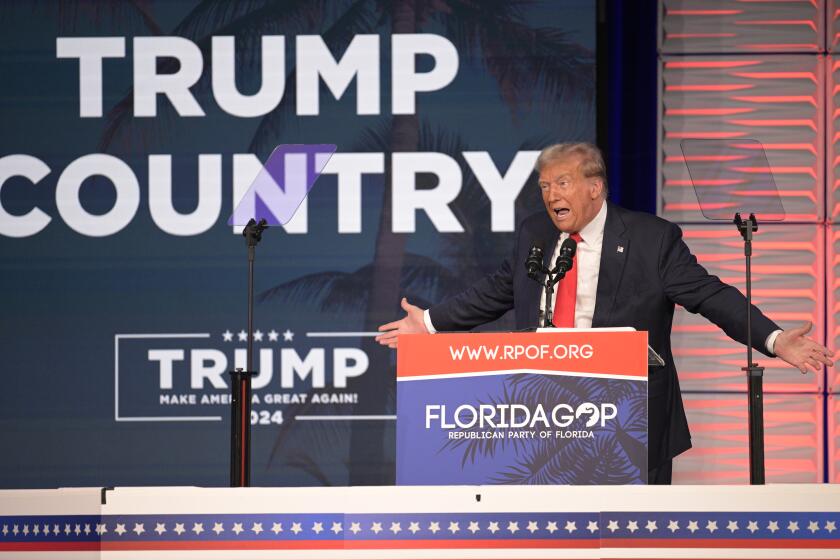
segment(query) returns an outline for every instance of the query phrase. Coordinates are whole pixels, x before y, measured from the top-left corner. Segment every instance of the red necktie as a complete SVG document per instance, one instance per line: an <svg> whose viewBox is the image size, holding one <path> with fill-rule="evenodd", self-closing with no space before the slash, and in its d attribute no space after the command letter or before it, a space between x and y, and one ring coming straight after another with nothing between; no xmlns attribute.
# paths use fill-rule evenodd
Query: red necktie
<svg viewBox="0 0 840 560"><path fill-rule="evenodd" d="M554 325L559 328L574 328L575 308L577 289L577 251L572 261L572 266L567 272L564 278L559 282L555 304L553 318ZM579 244L581 240L579 233L574 233L569 236Z"/></svg>

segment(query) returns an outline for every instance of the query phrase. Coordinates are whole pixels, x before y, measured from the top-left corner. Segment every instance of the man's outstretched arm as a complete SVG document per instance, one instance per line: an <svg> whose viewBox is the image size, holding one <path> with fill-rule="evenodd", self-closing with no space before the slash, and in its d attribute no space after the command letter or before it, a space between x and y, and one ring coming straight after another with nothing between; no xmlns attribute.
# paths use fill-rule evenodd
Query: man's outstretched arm
<svg viewBox="0 0 840 560"><path fill-rule="evenodd" d="M774 351L777 356L798 369L804 374L810 369L817 372L825 365L831 367L833 363L834 351L822 346L807 335L812 327L811 322L807 322L799 327L784 331L776 337Z"/></svg>
<svg viewBox="0 0 840 560"><path fill-rule="evenodd" d="M495 272L483 278L463 292L430 309L426 312L418 307L410 304L404 297L400 305L407 315L399 320L380 326L378 330L382 332L376 339L379 343L393 348L397 348L397 337L401 334L424 333L438 331L464 331L498 318L513 307L514 300L513 291L513 275L510 263L511 259L507 259ZM426 319L431 320L428 325Z"/></svg>
<svg viewBox="0 0 840 560"><path fill-rule="evenodd" d="M672 301L683 306L690 312L699 313L719 326L732 338L746 344L745 298L740 291L711 275L696 260L683 240L680 228L672 224L663 242L660 260L660 272L666 294ZM755 349L769 355L774 354L804 373L810 369L818 372L824 365L833 366L833 352L806 335L811 329L810 323L779 333L769 349L764 343L778 327L756 307L752 306L752 342Z"/></svg>
<svg viewBox="0 0 840 560"><path fill-rule="evenodd" d="M376 337L376 341L390 348L396 349L398 336L402 334L407 334L424 333L429 332L426 327L424 321L424 310L416 306L410 304L404 296L401 301L401 307L407 313L404 318L380 326L378 330L382 333Z"/></svg>

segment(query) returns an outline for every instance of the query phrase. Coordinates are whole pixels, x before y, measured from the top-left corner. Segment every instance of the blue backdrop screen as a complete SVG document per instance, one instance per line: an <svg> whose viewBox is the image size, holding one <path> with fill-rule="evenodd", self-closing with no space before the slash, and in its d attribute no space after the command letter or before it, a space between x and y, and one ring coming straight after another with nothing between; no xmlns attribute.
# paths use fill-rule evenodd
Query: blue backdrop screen
<svg viewBox="0 0 840 560"><path fill-rule="evenodd" d="M3 133L0 137L0 369L0 488L100 485L226 485L228 480L229 370L245 365L247 260L244 239L226 220L271 151L279 144L335 144L339 148L290 224L268 229L257 251L253 439L253 485L385 484L394 482L395 354L364 335L400 315L400 297L424 307L456 293L496 267L511 249L516 222L542 206L531 172L539 148L563 140L594 140L594 3L587 0L557 2L255 1L243 2L6 2L0 10L0 105ZM510 326L504 317L491 329Z"/></svg>

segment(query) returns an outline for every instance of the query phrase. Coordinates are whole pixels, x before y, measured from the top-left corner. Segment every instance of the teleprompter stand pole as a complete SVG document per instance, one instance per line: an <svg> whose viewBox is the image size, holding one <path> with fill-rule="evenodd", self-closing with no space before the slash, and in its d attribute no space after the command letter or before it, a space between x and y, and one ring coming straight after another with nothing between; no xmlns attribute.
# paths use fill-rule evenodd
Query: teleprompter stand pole
<svg viewBox="0 0 840 560"><path fill-rule="evenodd" d="M764 368L753 362L752 351L751 312L752 308L751 295L751 265L753 233L758 230L758 223L753 213L745 221L739 213L735 213L734 222L744 240L744 252L746 263L747 345L747 366L740 369L746 372L748 381L749 449L750 475L750 485L765 485L764 442L763 406L763 378Z"/></svg>
<svg viewBox="0 0 840 560"><path fill-rule="evenodd" d="M268 227L265 218L258 221L251 219L243 230L248 249L247 354L247 366L245 372L240 368L230 372L232 378L231 421L231 462L230 483L231 487L250 487L250 456L251 379L256 373L253 367L253 298L255 249L261 238L263 231Z"/></svg>

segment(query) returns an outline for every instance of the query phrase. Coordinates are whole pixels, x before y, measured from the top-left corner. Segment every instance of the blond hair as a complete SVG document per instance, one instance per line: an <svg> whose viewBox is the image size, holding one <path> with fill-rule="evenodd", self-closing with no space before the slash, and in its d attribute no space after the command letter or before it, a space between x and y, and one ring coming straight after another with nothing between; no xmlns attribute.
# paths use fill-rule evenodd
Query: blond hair
<svg viewBox="0 0 840 560"><path fill-rule="evenodd" d="M599 177L603 183L603 196L607 196L607 179L605 163L600 149L593 144L586 142L568 142L551 145L543 149L538 156L535 166L536 173L540 173L545 166L553 162L567 158L572 155L581 155L580 171L587 178Z"/></svg>

